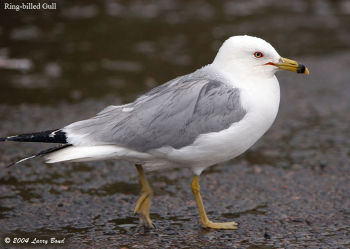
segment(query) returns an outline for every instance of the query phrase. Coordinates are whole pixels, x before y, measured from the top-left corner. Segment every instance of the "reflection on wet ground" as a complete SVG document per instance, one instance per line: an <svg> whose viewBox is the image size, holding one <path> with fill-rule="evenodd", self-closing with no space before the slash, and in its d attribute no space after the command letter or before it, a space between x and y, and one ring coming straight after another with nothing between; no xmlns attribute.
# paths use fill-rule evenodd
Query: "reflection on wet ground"
<svg viewBox="0 0 350 249"><path fill-rule="evenodd" d="M107 105L124 103L146 90L175 76L186 73L211 61L220 43L230 35L244 33L260 36L272 42L283 56L298 57L311 69L309 78L287 73L278 75L282 93L280 112L275 124L262 140L248 152L235 160L209 169L201 178L203 196L209 215L213 220L223 221L236 220L239 224L239 231L217 231L200 229L197 212L190 188L191 173L187 170L176 170L149 174L155 193L151 215L158 229L148 230L138 226L138 217L132 214L140 189L134 167L124 162L106 162L46 165L39 160L29 161L18 167L3 169L5 165L23 156L42 149L42 144L0 144L0 245L6 235L17 236L66 238L68 247L81 248L130 247L141 248L173 247L192 248L241 248L258 249L307 247L312 248L349 248L350 191L349 166L350 153L349 122L349 50L350 38L346 28L349 22L350 6L347 1L224 1L213 3L198 1L168 1L151 2L107 0L98 4L93 1L86 1L82 4L67 2L61 4L59 10L40 16L33 12L7 13L0 15L0 135L7 135L36 130L60 127L73 121L91 116Z"/></svg>

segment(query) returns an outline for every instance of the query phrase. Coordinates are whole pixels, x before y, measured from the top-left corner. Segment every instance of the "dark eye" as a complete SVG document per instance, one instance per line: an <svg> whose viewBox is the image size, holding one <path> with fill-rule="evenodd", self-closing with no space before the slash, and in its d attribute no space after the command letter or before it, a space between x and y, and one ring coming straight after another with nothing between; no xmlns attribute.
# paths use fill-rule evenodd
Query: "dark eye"
<svg viewBox="0 0 350 249"><path fill-rule="evenodd" d="M254 55L256 58L260 58L264 56L263 53L258 51L259 52L255 52Z"/></svg>

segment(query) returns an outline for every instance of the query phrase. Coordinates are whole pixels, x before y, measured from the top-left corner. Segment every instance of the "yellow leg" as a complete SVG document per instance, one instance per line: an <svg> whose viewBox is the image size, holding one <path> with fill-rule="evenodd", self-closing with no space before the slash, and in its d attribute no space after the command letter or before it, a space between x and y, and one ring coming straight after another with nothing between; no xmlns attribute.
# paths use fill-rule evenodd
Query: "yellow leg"
<svg viewBox="0 0 350 249"><path fill-rule="evenodd" d="M237 229L238 225L238 224L234 222L216 223L210 221L207 216L200 193L199 176L195 175L193 178L191 186L192 187L192 191L195 197L199 212L201 222L202 222L203 227L207 228L220 229Z"/></svg>
<svg viewBox="0 0 350 249"><path fill-rule="evenodd" d="M153 193L152 189L149 184L144 173L143 169L141 165L135 165L137 169L139 175L140 181L142 188L141 190L142 194L139 198L136 204L134 211L134 213L138 213L140 216L140 221L143 225L148 226L152 228L154 228L154 227L150 218L150 214L151 200Z"/></svg>

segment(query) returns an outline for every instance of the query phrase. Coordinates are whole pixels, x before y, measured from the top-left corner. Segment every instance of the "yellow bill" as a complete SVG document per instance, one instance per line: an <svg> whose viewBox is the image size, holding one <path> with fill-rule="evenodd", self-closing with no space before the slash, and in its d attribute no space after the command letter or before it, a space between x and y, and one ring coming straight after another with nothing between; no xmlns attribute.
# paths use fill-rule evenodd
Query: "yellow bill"
<svg viewBox="0 0 350 249"><path fill-rule="evenodd" d="M279 69L284 70L295 72L297 73L310 74L310 73L307 67L302 64L300 64L297 62L293 60L281 57L280 62L278 63L273 64L279 68Z"/></svg>

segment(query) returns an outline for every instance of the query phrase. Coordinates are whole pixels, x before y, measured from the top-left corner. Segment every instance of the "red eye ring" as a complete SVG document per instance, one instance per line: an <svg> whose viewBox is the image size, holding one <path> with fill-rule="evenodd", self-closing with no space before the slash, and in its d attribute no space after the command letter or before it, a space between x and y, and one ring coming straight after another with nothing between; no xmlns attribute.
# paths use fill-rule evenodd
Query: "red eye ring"
<svg viewBox="0 0 350 249"><path fill-rule="evenodd" d="M261 52L258 51L254 53L254 56L257 58L261 58L265 55Z"/></svg>

